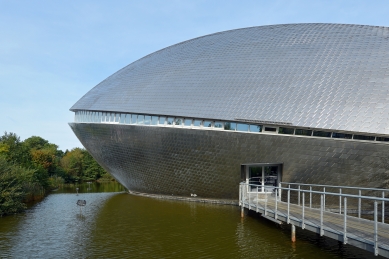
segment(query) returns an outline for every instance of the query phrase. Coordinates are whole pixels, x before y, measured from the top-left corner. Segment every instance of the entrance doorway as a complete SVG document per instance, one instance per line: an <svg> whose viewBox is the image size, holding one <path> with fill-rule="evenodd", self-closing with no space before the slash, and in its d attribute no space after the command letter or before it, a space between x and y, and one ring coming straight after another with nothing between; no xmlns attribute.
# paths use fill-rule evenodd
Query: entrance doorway
<svg viewBox="0 0 389 259"><path fill-rule="evenodd" d="M282 163L254 163L250 164L241 164L242 170L242 175L244 179L247 183L251 185L248 191L251 192L274 192L274 187L278 185L281 180L282 174Z"/></svg>

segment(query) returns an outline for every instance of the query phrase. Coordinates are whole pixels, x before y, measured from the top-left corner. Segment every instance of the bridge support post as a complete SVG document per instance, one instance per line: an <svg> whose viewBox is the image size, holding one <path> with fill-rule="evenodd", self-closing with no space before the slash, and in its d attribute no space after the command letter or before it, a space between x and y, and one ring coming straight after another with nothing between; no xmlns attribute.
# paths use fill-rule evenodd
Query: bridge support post
<svg viewBox="0 0 389 259"><path fill-rule="evenodd" d="M296 232L295 225L291 224L291 241L294 242L296 241Z"/></svg>

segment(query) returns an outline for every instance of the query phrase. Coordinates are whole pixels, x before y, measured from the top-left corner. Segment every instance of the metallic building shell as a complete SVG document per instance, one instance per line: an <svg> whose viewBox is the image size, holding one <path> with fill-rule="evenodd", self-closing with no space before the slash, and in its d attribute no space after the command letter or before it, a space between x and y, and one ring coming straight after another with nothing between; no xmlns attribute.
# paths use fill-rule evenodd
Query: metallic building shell
<svg viewBox="0 0 389 259"><path fill-rule="evenodd" d="M125 125L82 123L70 123L71 127L84 146L90 151L98 162L129 190L146 193L187 196L194 193L203 198L237 199L239 183L241 179L241 164L261 162L283 162L282 180L286 182L293 182L372 187L385 187L388 183L389 161L388 144L373 142L357 142L335 139L309 138L294 136L255 134L220 131L204 131L187 129Z"/></svg>
<svg viewBox="0 0 389 259"><path fill-rule="evenodd" d="M101 111L172 116L230 121L236 120L269 122L296 127L320 129L333 132L353 132L362 135L389 135L389 28L358 25L332 24L288 24L247 28L222 32L186 41L158 51L130 64L106 79L91 90L72 107L71 111ZM283 163L282 181L290 182L377 187L387 187L389 180L389 144L376 141L363 141L276 134L256 134L211 130L197 130L186 128L76 122L69 124L82 143L98 162L128 189L140 192L188 196L194 192L200 197L227 199L237 199L241 164L279 162Z"/></svg>
<svg viewBox="0 0 389 259"><path fill-rule="evenodd" d="M358 25L332 24L289 24L254 27L228 31L213 34L183 42L153 53L125 67L103 81L90 91L73 106L70 110L88 110L113 111L232 120L239 119L269 121L277 121L283 123L290 123L296 126L377 134L389 134L389 28Z"/></svg>

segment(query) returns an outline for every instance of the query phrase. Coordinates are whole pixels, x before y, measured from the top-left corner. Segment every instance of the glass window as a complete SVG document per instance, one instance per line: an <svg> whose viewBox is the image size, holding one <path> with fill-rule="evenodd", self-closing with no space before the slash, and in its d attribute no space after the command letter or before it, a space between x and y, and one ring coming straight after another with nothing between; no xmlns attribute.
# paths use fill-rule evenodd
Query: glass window
<svg viewBox="0 0 389 259"><path fill-rule="evenodd" d="M124 124L125 120L125 114L120 114L120 123L123 124Z"/></svg>
<svg viewBox="0 0 389 259"><path fill-rule="evenodd" d="M201 125L201 120L194 120L193 122L193 126L198 127Z"/></svg>
<svg viewBox="0 0 389 259"><path fill-rule="evenodd" d="M262 130L262 125L251 125L249 126L250 132L261 132Z"/></svg>
<svg viewBox="0 0 389 259"><path fill-rule="evenodd" d="M158 116L152 116L151 121L151 125L157 125L158 123Z"/></svg>
<svg viewBox="0 0 389 259"><path fill-rule="evenodd" d="M172 117L168 117L167 120L167 125L175 125L173 124L174 122L174 118Z"/></svg>
<svg viewBox="0 0 389 259"><path fill-rule="evenodd" d="M314 131L313 134L313 136L322 137L331 137L331 132L319 131Z"/></svg>
<svg viewBox="0 0 389 259"><path fill-rule="evenodd" d="M378 137L377 136L376 141L389 141L389 138L383 137Z"/></svg>
<svg viewBox="0 0 389 259"><path fill-rule="evenodd" d="M191 126L192 122L192 119L185 119L184 124L184 126Z"/></svg>
<svg viewBox="0 0 389 259"><path fill-rule="evenodd" d="M130 124L131 122L131 114L125 114L125 119L124 123L126 124Z"/></svg>
<svg viewBox="0 0 389 259"><path fill-rule="evenodd" d="M144 124L146 125L150 125L151 117L151 116L146 115L144 118Z"/></svg>
<svg viewBox="0 0 389 259"><path fill-rule="evenodd" d="M180 118L175 118L174 123L174 125L182 125L182 119Z"/></svg>
<svg viewBox="0 0 389 259"><path fill-rule="evenodd" d="M298 129L295 130L295 135L300 135L311 136L312 134L312 130Z"/></svg>
<svg viewBox="0 0 389 259"><path fill-rule="evenodd" d="M115 116L115 122L119 122L120 116L120 114L116 113Z"/></svg>
<svg viewBox="0 0 389 259"><path fill-rule="evenodd" d="M352 139L352 134L336 133L335 132L332 134L332 138L341 138L348 139Z"/></svg>
<svg viewBox="0 0 389 259"><path fill-rule="evenodd" d="M136 124L137 122L137 115L136 114L132 114L131 117L131 124Z"/></svg>
<svg viewBox="0 0 389 259"><path fill-rule="evenodd" d="M226 130L230 130L235 131L236 129L236 123L230 122L225 122L224 125L224 129Z"/></svg>
<svg viewBox="0 0 389 259"><path fill-rule="evenodd" d="M212 126L212 122L210 121L203 121L203 127L211 127Z"/></svg>
<svg viewBox="0 0 389 259"><path fill-rule="evenodd" d="M276 132L277 130L277 128L271 127L265 127L265 131L272 132Z"/></svg>
<svg viewBox="0 0 389 259"><path fill-rule="evenodd" d="M105 112L103 112L102 118L102 122L105 122L106 120L106 116L107 116Z"/></svg>
<svg viewBox="0 0 389 259"><path fill-rule="evenodd" d="M214 128L218 128L223 129L224 125L223 127L223 122L215 121L214 124Z"/></svg>
<svg viewBox="0 0 389 259"><path fill-rule="evenodd" d="M354 134L353 139L364 140L369 140L371 141L375 139L375 137L373 136L357 135L355 135Z"/></svg>
<svg viewBox="0 0 389 259"><path fill-rule="evenodd" d="M137 120L137 124L144 124L144 122L145 116L143 115L138 115Z"/></svg>
<svg viewBox="0 0 389 259"><path fill-rule="evenodd" d="M103 113L101 112L100 111L98 117L99 115L99 122L102 122L103 117Z"/></svg>
<svg viewBox="0 0 389 259"><path fill-rule="evenodd" d="M288 134L292 135L294 134L294 130L293 128L289 128L279 127L279 129L278 133L281 134Z"/></svg>
<svg viewBox="0 0 389 259"><path fill-rule="evenodd" d="M240 131L247 132L249 128L249 125L248 124L244 124L238 123L237 126L237 131Z"/></svg>
<svg viewBox="0 0 389 259"><path fill-rule="evenodd" d="M166 117L159 117L159 123L160 125L164 125L166 120Z"/></svg>

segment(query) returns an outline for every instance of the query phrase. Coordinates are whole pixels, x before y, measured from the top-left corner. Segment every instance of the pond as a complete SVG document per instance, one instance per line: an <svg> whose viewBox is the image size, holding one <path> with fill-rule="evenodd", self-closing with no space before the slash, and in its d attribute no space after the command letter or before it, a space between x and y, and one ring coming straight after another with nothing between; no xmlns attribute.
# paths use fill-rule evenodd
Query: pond
<svg viewBox="0 0 389 259"><path fill-rule="evenodd" d="M102 184L96 183L73 185L66 186L50 194L42 201L33 205L24 213L0 218L0 258L169 258L364 258L373 257L370 253L348 246L344 246L335 241L325 238L321 238L297 228L297 243L291 243L289 227L280 227L255 215L249 215L242 219L239 207L234 206L163 200L130 195L116 182ZM75 204L80 200L86 200L86 206L81 208ZM75 193L78 186L79 194Z"/></svg>

